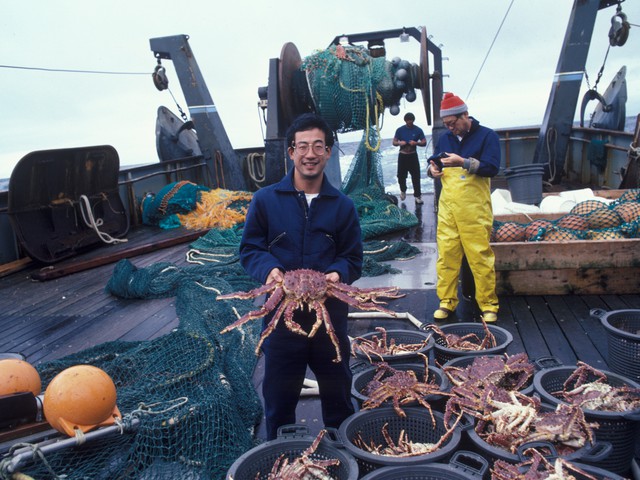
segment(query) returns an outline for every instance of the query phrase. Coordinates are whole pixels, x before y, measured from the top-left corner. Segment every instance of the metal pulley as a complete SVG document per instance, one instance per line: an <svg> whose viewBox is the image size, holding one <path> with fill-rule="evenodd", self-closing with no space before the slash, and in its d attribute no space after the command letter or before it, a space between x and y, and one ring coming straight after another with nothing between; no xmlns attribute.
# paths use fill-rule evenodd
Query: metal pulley
<svg viewBox="0 0 640 480"><path fill-rule="evenodd" d="M609 42L611 46L623 46L626 42L628 38L630 27L626 14L621 11L621 8L618 4L617 12L611 19L611 27L608 34L609 38Z"/></svg>
<svg viewBox="0 0 640 480"><path fill-rule="evenodd" d="M156 88L161 91L168 89L169 82L167 77L165 68L159 63L154 70L152 74L153 82Z"/></svg>

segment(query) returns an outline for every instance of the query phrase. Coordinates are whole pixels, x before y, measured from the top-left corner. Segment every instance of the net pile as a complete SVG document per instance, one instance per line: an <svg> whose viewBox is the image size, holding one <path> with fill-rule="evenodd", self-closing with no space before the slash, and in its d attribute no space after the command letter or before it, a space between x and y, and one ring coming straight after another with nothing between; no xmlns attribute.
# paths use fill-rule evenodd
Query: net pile
<svg viewBox="0 0 640 480"><path fill-rule="evenodd" d="M187 181L171 183L162 188L158 194L149 193L140 201L143 223L147 225L158 226L165 229L177 228L181 226L194 230L214 228L230 228L244 221L248 204L251 199L251 192L233 191L222 189L213 189Z"/></svg>
<svg viewBox="0 0 640 480"><path fill-rule="evenodd" d="M48 454L20 471L38 480L55 478L84 479L131 479L174 478L189 479L222 478L235 459L255 446L253 432L262 417L261 405L252 383L252 375L257 359L254 350L260 331L260 322L249 322L242 331L232 331L221 337L219 331L236 318L232 305L241 314L249 310L248 302L218 302L216 291L247 290L256 286L237 263L179 268L169 263L159 263L139 270L127 260L120 260L105 290L126 300L175 296L179 327L169 333L154 340L139 342L108 342L59 360L42 364L38 367L44 386L60 371L77 364L90 364L102 369L111 376L117 388L117 404L127 426L133 418L140 420L134 428L127 428L125 432L76 448Z"/></svg>
<svg viewBox="0 0 640 480"><path fill-rule="evenodd" d="M609 203L591 199L580 202L573 207L570 212L554 220L544 219L537 219L527 223L521 223L510 221L503 222L495 220L493 225L492 242L547 241L585 240L608 240L628 238L640 238L640 189L631 189L626 191L617 199Z"/></svg>

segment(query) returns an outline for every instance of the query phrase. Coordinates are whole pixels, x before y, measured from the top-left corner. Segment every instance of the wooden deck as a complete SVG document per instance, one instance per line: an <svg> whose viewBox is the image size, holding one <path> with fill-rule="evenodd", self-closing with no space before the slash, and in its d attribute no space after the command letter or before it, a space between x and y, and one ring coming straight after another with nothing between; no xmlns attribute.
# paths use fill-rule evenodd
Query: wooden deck
<svg viewBox="0 0 640 480"><path fill-rule="evenodd" d="M180 229L167 231L145 227L130 234L128 244L101 247L50 267L28 264L21 269L0 278L0 352L20 352L34 365L63 357L100 343L117 340L131 341L153 339L169 332L178 325L174 297L147 300L123 299L108 295L104 290L118 259L127 258L139 269L160 262L170 262L178 266L187 266L186 255L190 244L200 233ZM506 351L511 354L525 351L532 360L553 356L564 365L575 364L579 359L599 369L608 370L607 335L599 320L590 315L591 309L598 308L607 311L623 309L640 309L639 294L610 295L500 296L500 310L497 324L513 334L513 341ZM398 312L408 312L422 322L432 322L432 312L439 306L434 284L426 284L419 288L402 289L405 297L389 303L390 308ZM426 197L427 201L419 213L420 225L402 234L402 238L412 243L435 244L435 217L432 197ZM390 328L418 328L407 321L380 319L357 319L350 323L350 335L358 336L379 326ZM298 409L300 422L308 425L313 433L322 427L318 399L312 396L301 398ZM477 312L470 301L463 300L452 322L477 321ZM262 362L258 362L254 378L255 387L260 391ZM425 265L407 262L405 275L411 274L410 270L423 269ZM264 438L264 430L261 425L257 433L258 437ZM396 282L392 276L379 282ZM407 204L407 208L414 208L412 199Z"/></svg>
<svg viewBox="0 0 640 480"><path fill-rule="evenodd" d="M34 364L62 357L99 343L114 340L142 340L158 337L178 325L173 299L133 300L120 299L104 293L104 288L112 273L116 261L127 257L139 268L159 262L172 262L179 266L188 265L185 257L191 243L200 233L180 229L167 231L145 228L130 234L128 243L115 246L104 246L53 266L32 265L0 278L0 352L21 352ZM607 349L605 332L599 320L590 317L590 309L597 308L607 310L640 309L640 292L636 294L612 295L500 296L499 324L515 336L509 352L525 351L532 358L554 356L568 365L580 359L599 368L607 368ZM394 310L408 312L422 321L429 322L438 303L433 284L423 288L402 290L406 296L389 304ZM427 197L428 202L422 208L421 225L403 233L402 237L411 242L435 242L434 216L431 197ZM475 311L470 302L463 300L453 321L474 321Z"/></svg>

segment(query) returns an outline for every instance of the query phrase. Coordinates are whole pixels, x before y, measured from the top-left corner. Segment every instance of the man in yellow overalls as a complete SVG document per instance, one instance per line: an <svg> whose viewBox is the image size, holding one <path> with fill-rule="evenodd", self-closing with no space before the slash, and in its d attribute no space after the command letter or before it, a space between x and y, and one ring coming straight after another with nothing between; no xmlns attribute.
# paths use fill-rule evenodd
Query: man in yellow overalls
<svg viewBox="0 0 640 480"><path fill-rule="evenodd" d="M498 135L491 129L483 126L474 118L469 115L467 105L457 96L449 92L444 95L439 115L448 131L439 139L434 156L441 156L442 168L434 161L429 161L428 176L441 179L442 187L438 204L437 246L438 250L436 291L440 301L439 307L434 313L434 320L444 322L458 306L458 282L463 256L467 259L475 284L475 298L485 322L496 322L499 306L496 290L495 257L490 245L493 217L491 201L490 178L497 174L500 166L500 151Z"/></svg>

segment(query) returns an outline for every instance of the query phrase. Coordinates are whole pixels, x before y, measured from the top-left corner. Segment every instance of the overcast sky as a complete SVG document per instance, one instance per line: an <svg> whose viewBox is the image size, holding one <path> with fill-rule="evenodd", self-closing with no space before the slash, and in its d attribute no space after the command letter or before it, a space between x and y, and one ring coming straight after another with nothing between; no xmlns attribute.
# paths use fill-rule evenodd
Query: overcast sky
<svg viewBox="0 0 640 480"><path fill-rule="evenodd" d="M283 44L293 41L303 58L327 47L336 35L425 26L434 43L440 45L444 56L444 90L454 92L467 101L471 114L490 127L537 125L542 122L572 6L573 0L414 0L394 1L214 0L181 2L160 0L113 0L106 2L79 0L25 0L21 2L2 2L0 9L0 66L130 73L125 75L74 73L0 67L0 178L9 178L14 165L30 151L107 144L116 147L122 165L156 162L155 127L157 108L162 105L179 114L171 93L155 89L150 75L157 63L149 46L149 38L186 34L231 142L234 148L262 146L264 129L258 107L258 87L267 86L269 59L279 57ZM640 28L632 26L626 46L610 48L598 91L602 93L621 66L626 65L629 96L627 115L640 113ZM615 6L599 12L586 70L593 87L607 52L609 30ZM386 111L382 136L391 139L406 110L416 113L416 123L430 134L419 93L416 103L401 103L401 114L395 118ZM410 43L387 41L387 60L396 56L419 63L420 45L412 39ZM184 111L189 113L171 62L165 61L171 91ZM621 5L631 24L640 24L640 1L628 0ZM508 9L509 13L482 70L482 65Z"/></svg>

